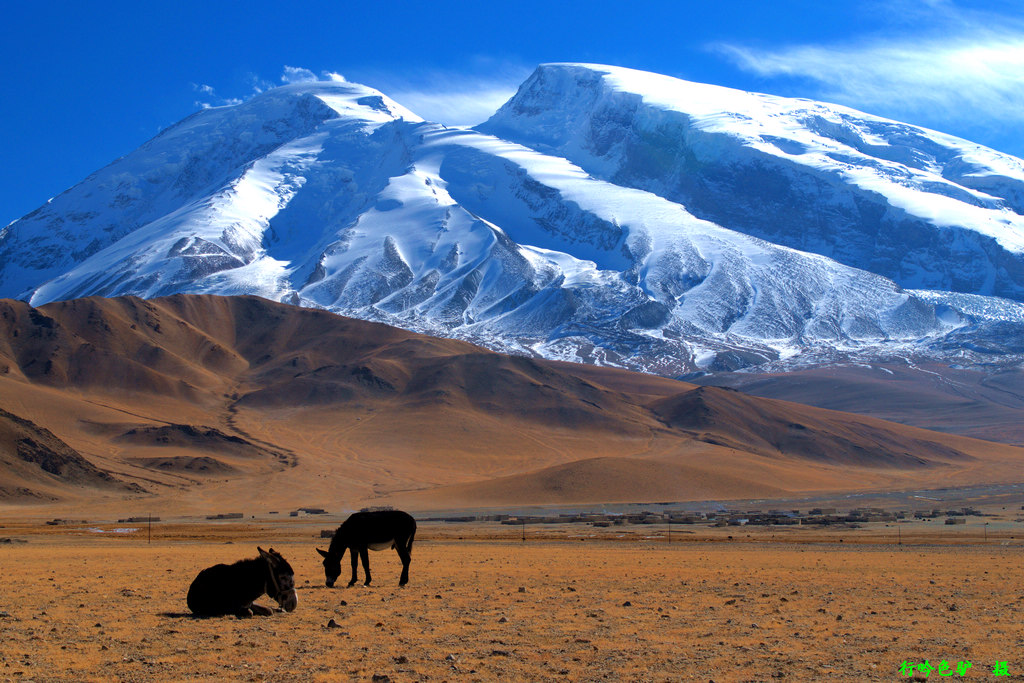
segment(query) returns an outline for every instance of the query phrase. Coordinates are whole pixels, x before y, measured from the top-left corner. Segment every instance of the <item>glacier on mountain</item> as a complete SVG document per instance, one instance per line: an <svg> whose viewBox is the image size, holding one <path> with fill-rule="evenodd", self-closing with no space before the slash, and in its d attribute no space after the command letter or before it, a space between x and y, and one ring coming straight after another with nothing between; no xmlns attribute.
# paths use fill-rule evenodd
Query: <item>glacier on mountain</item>
<svg viewBox="0 0 1024 683"><path fill-rule="evenodd" d="M801 250L822 254L853 267L881 274L907 288L940 289L1024 300L1024 162L940 133L868 115L838 106L739 91L620 68L582 65L544 65L537 70L481 130L570 159L596 177L650 191L686 206L691 212L723 226Z"/></svg>
<svg viewBox="0 0 1024 683"><path fill-rule="evenodd" d="M921 354L937 358L1017 357L1022 350L990 339L1024 332L1024 166L1020 161L954 138L830 105L741 92L613 67L568 64L540 66L508 103L476 131L426 122L373 88L342 82L304 82L276 88L239 105L199 111L8 227L0 235L0 294L40 303L88 295L253 294L435 334L469 339L500 350L631 367L670 375L771 363L773 368L837 355Z"/></svg>

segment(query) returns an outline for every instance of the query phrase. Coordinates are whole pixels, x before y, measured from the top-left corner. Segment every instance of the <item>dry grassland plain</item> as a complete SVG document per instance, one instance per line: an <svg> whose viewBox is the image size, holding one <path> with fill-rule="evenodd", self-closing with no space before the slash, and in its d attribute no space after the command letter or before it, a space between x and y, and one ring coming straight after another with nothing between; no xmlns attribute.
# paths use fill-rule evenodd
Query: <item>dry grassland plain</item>
<svg viewBox="0 0 1024 683"><path fill-rule="evenodd" d="M0 681L614 681L925 680L921 673L901 674L903 662L936 666L930 679L1020 680L1024 672L1024 569L1019 533L1007 531L984 540L965 531L916 536L904 532L902 546L891 542L892 528L880 532L808 531L787 535L764 531L699 529L667 538L663 530L599 530L571 525L545 531L486 524L421 523L414 549L409 586L397 588L400 564L394 551L370 553L373 586L327 589L315 547L324 543L311 525L157 524L150 544L144 526L133 534L94 533L87 526L47 527L37 523L5 524L0 534L29 541L0 545L4 589L0 595ZM197 619L189 616L184 598L190 581L204 566L256 556L256 544L279 549L294 567L299 591L298 610L266 617ZM961 676L959 662L971 662Z"/></svg>

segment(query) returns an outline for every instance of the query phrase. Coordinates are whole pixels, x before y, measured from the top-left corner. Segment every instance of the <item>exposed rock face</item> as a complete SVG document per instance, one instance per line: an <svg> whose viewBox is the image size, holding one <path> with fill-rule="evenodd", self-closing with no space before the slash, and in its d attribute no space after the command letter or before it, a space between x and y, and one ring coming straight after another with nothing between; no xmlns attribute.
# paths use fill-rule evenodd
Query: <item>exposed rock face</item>
<svg viewBox="0 0 1024 683"><path fill-rule="evenodd" d="M35 497L49 497L35 489L34 484L44 489L57 483L77 487L100 488L122 493L143 490L137 486L119 481L109 473L94 466L78 452L47 429L0 408L0 466L6 474L5 479L9 482L13 480L29 482L29 486L10 487L0 483L0 499Z"/></svg>
<svg viewBox="0 0 1024 683"><path fill-rule="evenodd" d="M0 294L42 303L89 295L154 297L174 293L250 294L485 344L491 348L558 359L614 364L668 375L756 366L771 370L855 358L925 357L964 364L1018 363L1020 347L1004 340L1024 338L1024 168L1020 161L948 136L829 105L740 92L623 69L576 64L542 66L478 132L426 123L379 92L352 83L301 83L274 89L237 106L198 112L0 232Z"/></svg>

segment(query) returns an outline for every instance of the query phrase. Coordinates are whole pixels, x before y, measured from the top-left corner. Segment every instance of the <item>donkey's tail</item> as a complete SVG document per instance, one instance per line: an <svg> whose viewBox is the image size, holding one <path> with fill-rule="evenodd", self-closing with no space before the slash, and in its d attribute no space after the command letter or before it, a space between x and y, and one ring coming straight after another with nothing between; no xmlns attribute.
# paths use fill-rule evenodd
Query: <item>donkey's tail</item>
<svg viewBox="0 0 1024 683"><path fill-rule="evenodd" d="M411 550L415 536L416 528L417 527L413 526L408 539L406 546L406 551L411 554Z"/></svg>

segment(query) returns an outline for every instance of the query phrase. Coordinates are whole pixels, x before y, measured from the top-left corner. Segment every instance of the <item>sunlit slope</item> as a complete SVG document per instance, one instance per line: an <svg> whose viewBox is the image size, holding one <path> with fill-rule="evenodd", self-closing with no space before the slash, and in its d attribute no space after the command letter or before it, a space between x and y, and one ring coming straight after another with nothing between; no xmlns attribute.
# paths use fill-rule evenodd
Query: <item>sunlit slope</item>
<svg viewBox="0 0 1024 683"><path fill-rule="evenodd" d="M4 436L5 501L23 503L58 499L114 508L128 497L157 509L215 512L254 501L274 507L402 501L419 507L544 502L586 502L775 495L814 490L845 490L1000 480L1019 467L1019 449L935 433L880 421L617 370L501 355L464 342L428 337L382 325L249 297L179 295L151 300L88 298L33 307L9 300L0 304L0 406L7 420L53 436L36 442L78 464L75 476L49 473L15 445L24 435Z"/></svg>
<svg viewBox="0 0 1024 683"><path fill-rule="evenodd" d="M740 92L611 66L543 65L490 121L475 131L427 123L382 93L358 84L334 82L292 84L263 93L240 105L199 111L0 232L0 294L42 303L92 295L158 297L176 293L260 296L528 355L627 367L677 377L698 372L770 366L774 369L895 358L952 362L983 368L1020 362L1024 325L1021 211L1024 182L1020 161L944 135L826 104Z"/></svg>

